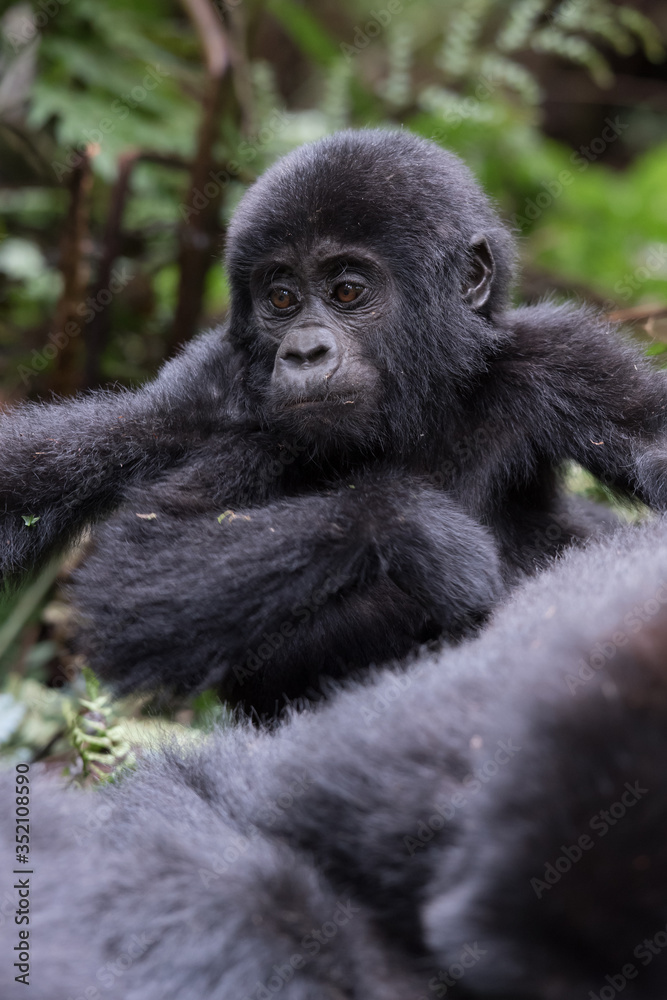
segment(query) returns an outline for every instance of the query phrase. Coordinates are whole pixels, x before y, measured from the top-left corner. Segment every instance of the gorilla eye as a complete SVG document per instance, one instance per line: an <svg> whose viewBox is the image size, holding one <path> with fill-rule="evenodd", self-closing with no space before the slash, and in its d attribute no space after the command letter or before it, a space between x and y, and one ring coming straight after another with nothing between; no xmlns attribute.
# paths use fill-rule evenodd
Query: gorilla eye
<svg viewBox="0 0 667 1000"><path fill-rule="evenodd" d="M338 285L334 290L334 296L336 300L342 303L349 303L357 299L363 291L363 286L351 283L352 282L345 282Z"/></svg>
<svg viewBox="0 0 667 1000"><path fill-rule="evenodd" d="M270 300L272 304L276 309L283 310L297 304L297 299L296 295L287 289L283 288L275 288L270 293Z"/></svg>

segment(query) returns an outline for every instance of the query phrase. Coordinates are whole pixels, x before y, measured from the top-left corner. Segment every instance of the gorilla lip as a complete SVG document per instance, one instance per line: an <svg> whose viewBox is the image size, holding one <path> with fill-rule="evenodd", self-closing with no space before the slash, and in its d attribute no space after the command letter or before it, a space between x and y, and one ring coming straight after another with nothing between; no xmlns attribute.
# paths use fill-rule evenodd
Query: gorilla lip
<svg viewBox="0 0 667 1000"><path fill-rule="evenodd" d="M311 398L292 402L285 405L284 409L290 409L308 407L338 406L345 405L355 405L356 399L344 399L336 397L327 397L325 398Z"/></svg>

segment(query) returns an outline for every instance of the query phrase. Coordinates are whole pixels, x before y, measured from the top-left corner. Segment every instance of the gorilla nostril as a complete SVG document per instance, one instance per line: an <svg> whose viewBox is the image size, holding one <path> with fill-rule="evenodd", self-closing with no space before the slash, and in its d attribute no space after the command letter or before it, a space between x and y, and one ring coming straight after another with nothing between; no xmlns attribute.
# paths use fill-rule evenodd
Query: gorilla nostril
<svg viewBox="0 0 667 1000"><path fill-rule="evenodd" d="M341 359L341 348L335 332L325 326L315 325L291 329L283 339L277 353L274 369L276 376L292 386L313 380L318 381L333 374Z"/></svg>
<svg viewBox="0 0 667 1000"><path fill-rule="evenodd" d="M306 361L309 363L316 363L325 358L330 352L329 347L321 345L306 353Z"/></svg>
<svg viewBox="0 0 667 1000"><path fill-rule="evenodd" d="M281 360L289 365L297 367L306 367L317 364L325 359L330 353L330 348L324 345L319 345L313 348L302 351L291 350L286 352L282 355Z"/></svg>
<svg viewBox="0 0 667 1000"><path fill-rule="evenodd" d="M288 352L282 355L281 360L289 365L298 366L302 365L305 359L301 354L294 352Z"/></svg>

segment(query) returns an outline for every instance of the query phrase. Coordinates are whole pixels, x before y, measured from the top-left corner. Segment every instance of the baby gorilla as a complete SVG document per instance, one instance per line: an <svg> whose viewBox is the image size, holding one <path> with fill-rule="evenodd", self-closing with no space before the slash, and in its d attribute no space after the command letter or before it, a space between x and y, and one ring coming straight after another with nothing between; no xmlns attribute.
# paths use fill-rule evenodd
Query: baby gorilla
<svg viewBox="0 0 667 1000"><path fill-rule="evenodd" d="M137 773L93 793L57 791L53 779L30 775L32 874L10 874L17 865L13 809L2 809L3 928L0 986L6 1000L25 996L20 977L29 963L30 996L36 1000L85 997L89 1000L265 1000L278 993L287 1000L420 1000L445 997L453 987L472 1000L609 1000L619 991L628 1000L662 1000L667 990L667 781L664 764L667 748L667 522L662 521L566 556L561 563L525 585L477 640L415 662L404 672L385 671L267 733L247 726L222 731L203 746L174 748L141 761ZM22 885L34 889L27 948L13 919ZM13 801L14 780L7 774L1 790L3 804Z"/></svg>
<svg viewBox="0 0 667 1000"><path fill-rule="evenodd" d="M505 587L605 521L597 512L562 498L557 475L564 460L575 459L615 489L663 510L667 505L666 380L589 309L548 305L513 310L508 305L514 254L511 237L462 162L437 146L403 132L343 132L296 151L270 169L245 195L230 228L227 253L232 302L228 324L190 344L152 383L134 392L95 393L65 403L24 407L0 417L0 572L12 579L79 532L84 524L111 513L78 580L78 601L88 623L82 647L97 670L123 690L164 685L181 692L215 684L233 702L266 716L318 687L321 675L337 676L405 654L428 639L457 637L475 628L496 604Z"/></svg>

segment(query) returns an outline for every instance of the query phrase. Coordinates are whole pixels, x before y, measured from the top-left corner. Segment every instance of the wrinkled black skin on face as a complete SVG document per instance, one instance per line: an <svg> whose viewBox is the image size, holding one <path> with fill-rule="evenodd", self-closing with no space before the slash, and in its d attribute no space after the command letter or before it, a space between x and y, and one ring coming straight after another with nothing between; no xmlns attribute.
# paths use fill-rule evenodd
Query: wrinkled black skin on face
<svg viewBox="0 0 667 1000"><path fill-rule="evenodd" d="M254 268L251 275L252 303L248 325L253 324L253 345L260 350L253 368L254 389L265 425L306 447L311 454L346 455L364 453L382 439L383 422L379 409L384 396L378 364L368 338L398 306L398 295L383 270L365 251L349 252L322 240L309 253L303 248L289 250L287 246ZM270 304L271 288L289 292L295 301L292 307L277 309ZM337 302L335 290L348 287L364 289L356 300L348 305Z"/></svg>
<svg viewBox="0 0 667 1000"><path fill-rule="evenodd" d="M227 255L233 302L227 327L199 338L163 368L155 381L133 392L95 393L58 404L24 406L0 417L0 567L8 580L34 567L88 523L107 515L75 591L86 622L82 646L97 670L123 690L163 685L181 692L216 684L232 701L269 716L288 701L318 689L321 675L339 676L406 652L435 637L456 638L476 627L520 574L534 571L570 543L604 527L603 515L562 499L557 470L573 458L617 490L663 510L667 505L665 458L666 381L594 311L567 305L508 308L513 251L511 238L466 168L454 155L403 132L342 132L297 151L275 165L245 195L230 228ZM287 285L295 308L285 314L270 305L269 294ZM348 304L336 300L336 282L361 285L364 294ZM41 518L26 528L23 513Z"/></svg>
<svg viewBox="0 0 667 1000"><path fill-rule="evenodd" d="M667 845L667 655L667 524L663 518L581 551L572 550L543 574L526 582L477 639L431 657L422 656L400 671L384 670L269 732L246 725L226 727L198 745L173 746L142 757L135 772L96 791L58 790L53 775L31 770L31 856L36 857L30 932L32 955L30 997L39 1000L81 995L118 961L123 972L113 981L113 1000L262 1000L267 989L289 1000L415 1000L452 994L470 1000L589 1000L615 981L626 1000L663 1000L667 992ZM17 867L14 810L0 810L0 867L7 873ZM0 962L0 992L4 1000L26 996L9 961ZM0 780L2 802L14 799L14 769ZM18 927L6 920L1 941L12 949Z"/></svg>

